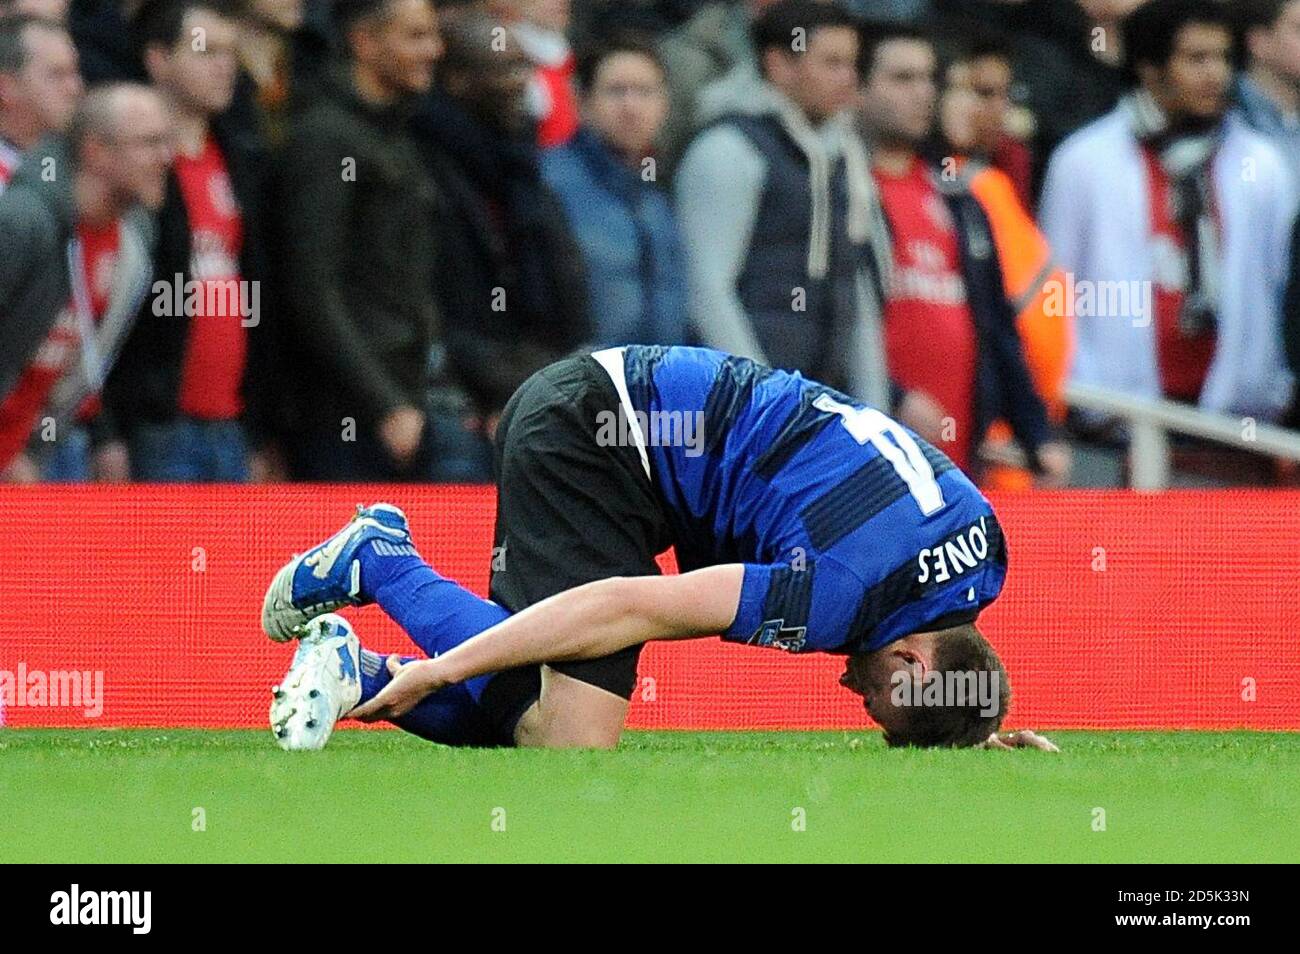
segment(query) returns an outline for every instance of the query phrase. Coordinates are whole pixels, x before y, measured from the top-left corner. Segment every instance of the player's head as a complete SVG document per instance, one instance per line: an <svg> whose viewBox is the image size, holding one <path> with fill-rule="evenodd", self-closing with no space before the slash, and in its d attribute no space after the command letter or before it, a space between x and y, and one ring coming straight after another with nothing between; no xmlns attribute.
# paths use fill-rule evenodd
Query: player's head
<svg viewBox="0 0 1300 954"><path fill-rule="evenodd" d="M981 743L1000 728L1009 700L1010 688L1005 669L995 651L972 623L945 629L911 634L873 652L850 656L840 683L862 697L868 713L883 729L889 746L968 747Z"/></svg>

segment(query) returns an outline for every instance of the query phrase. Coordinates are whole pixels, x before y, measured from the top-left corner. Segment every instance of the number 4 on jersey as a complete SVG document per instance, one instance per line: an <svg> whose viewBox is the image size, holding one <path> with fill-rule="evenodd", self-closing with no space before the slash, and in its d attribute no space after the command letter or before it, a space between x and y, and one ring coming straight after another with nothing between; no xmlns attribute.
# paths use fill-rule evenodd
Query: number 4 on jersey
<svg viewBox="0 0 1300 954"><path fill-rule="evenodd" d="M918 444L902 426L881 412L872 408L858 408L838 402L828 395L822 393L813 402L814 407L841 417L844 427L859 444L871 443L894 468L901 479L905 482L923 514L930 517L946 504L932 468Z"/></svg>

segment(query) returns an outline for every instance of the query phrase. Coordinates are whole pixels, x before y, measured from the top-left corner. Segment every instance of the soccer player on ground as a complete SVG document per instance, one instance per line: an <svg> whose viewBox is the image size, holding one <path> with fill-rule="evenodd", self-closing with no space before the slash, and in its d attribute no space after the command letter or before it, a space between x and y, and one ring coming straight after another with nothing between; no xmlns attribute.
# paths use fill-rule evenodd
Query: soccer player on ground
<svg viewBox="0 0 1300 954"><path fill-rule="evenodd" d="M330 539L289 562L275 576L264 600L263 627L274 640L303 637L293 665L274 693L271 724L283 748L320 748L341 715L384 720L442 744L613 747L619 739L645 641L709 636L794 652L820 651L846 655L842 684L859 695L891 745L1055 748L1031 732L997 736L1010 693L1004 668L973 623L1002 588L1008 554L990 503L946 457L893 420L816 382L707 349L632 346L559 361L531 377L507 404L497 434L498 503L491 602L438 575L417 555L402 511L384 503L366 509ZM430 658L399 661L363 649L335 608L377 602ZM655 557L675 545L681 575L660 577Z"/></svg>

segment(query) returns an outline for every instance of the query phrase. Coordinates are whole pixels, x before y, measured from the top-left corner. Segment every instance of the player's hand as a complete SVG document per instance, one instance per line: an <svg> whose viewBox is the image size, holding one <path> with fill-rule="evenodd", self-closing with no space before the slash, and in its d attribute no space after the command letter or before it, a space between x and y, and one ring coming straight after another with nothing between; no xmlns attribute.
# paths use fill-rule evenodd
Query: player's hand
<svg viewBox="0 0 1300 954"><path fill-rule="evenodd" d="M393 678L383 690L368 702L353 709L346 716L363 722L390 721L407 713L429 694L443 687L446 683L440 676L434 659L419 660L403 664L396 655L387 658L387 667Z"/></svg>
<svg viewBox="0 0 1300 954"><path fill-rule="evenodd" d="M899 404L896 414L897 419L929 443L942 449L944 442L944 427L948 419L942 407L925 392L914 390L906 393Z"/></svg>
<svg viewBox="0 0 1300 954"><path fill-rule="evenodd" d="M413 459L422 441L425 422L425 416L421 410L411 406L400 406L391 411L381 422L379 428L379 436L385 448L396 464L405 466Z"/></svg>
<svg viewBox="0 0 1300 954"><path fill-rule="evenodd" d="M41 477L40 469L31 456L25 453L19 453L0 473L0 483L28 485L38 483Z"/></svg>
<svg viewBox="0 0 1300 954"><path fill-rule="evenodd" d="M987 740L975 747L983 749L997 749L1008 750L1016 748L1032 748L1049 752L1060 752L1059 748L1047 738L1029 730L1022 730L1015 732L1005 733L1001 735L991 734Z"/></svg>
<svg viewBox="0 0 1300 954"><path fill-rule="evenodd" d="M275 483L286 482L289 478L289 469L282 450L277 445L269 445L264 448L249 455L248 462L249 482L254 483Z"/></svg>
<svg viewBox="0 0 1300 954"><path fill-rule="evenodd" d="M99 483L112 484L127 483L131 480L129 450L123 441L111 441L102 445L94 452L91 463L92 474L95 481Z"/></svg>
<svg viewBox="0 0 1300 954"><path fill-rule="evenodd" d="M1042 472L1038 479L1039 486L1049 488L1059 488L1067 485L1072 467L1072 455L1069 445L1062 442L1054 441L1042 444L1037 450L1036 458Z"/></svg>

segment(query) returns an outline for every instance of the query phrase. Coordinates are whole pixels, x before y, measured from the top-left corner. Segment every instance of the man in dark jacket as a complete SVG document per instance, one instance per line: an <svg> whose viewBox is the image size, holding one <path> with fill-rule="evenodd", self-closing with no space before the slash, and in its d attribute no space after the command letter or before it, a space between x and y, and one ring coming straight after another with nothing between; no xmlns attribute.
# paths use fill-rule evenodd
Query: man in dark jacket
<svg viewBox="0 0 1300 954"><path fill-rule="evenodd" d="M409 125L412 100L429 89L442 47L434 8L430 0L343 0L335 5L336 24L346 42L345 61L323 78L317 99L294 120L280 166L277 200L279 228L277 272L292 328L290 363L299 369L293 464L299 477L322 480L477 479L491 472L486 441L466 442L462 415L440 400L440 413L432 415L429 397L431 355L436 353L438 318L433 291L439 249L433 229L437 206L435 186L413 140Z"/></svg>
<svg viewBox="0 0 1300 954"><path fill-rule="evenodd" d="M446 202L439 214L441 254L436 273L450 356L486 419L491 421L526 377L585 342L590 328L584 266L561 203L541 179L540 160L525 103L532 66L508 34L496 33L493 20L470 11L448 22L444 35L447 47L435 90L416 115L414 127L419 146Z"/></svg>

